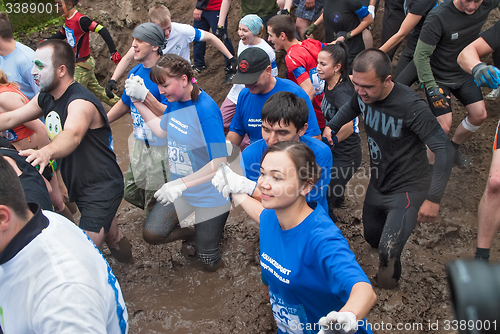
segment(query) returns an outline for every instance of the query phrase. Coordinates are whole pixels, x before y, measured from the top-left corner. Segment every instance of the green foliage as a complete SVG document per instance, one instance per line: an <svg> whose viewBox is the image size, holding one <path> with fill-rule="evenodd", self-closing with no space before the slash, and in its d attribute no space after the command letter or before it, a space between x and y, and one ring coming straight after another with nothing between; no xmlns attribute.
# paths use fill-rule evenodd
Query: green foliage
<svg viewBox="0 0 500 334"><path fill-rule="evenodd" d="M48 0L0 0L0 10L6 12L11 20L14 28L14 36L16 40L20 34L44 31L49 27L55 25L63 26L64 21L64 17L58 12L58 8L54 1Z"/></svg>

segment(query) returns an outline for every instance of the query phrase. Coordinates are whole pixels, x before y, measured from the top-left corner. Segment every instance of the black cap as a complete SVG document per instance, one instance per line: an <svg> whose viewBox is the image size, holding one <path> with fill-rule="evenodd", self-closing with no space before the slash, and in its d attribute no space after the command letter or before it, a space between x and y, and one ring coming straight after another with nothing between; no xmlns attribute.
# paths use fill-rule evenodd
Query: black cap
<svg viewBox="0 0 500 334"><path fill-rule="evenodd" d="M233 79L232 78L232 83L237 84L253 84L257 82L259 77L262 73L270 64L270 60L268 54L262 49L258 47L249 47L240 54L238 58L238 70Z"/></svg>

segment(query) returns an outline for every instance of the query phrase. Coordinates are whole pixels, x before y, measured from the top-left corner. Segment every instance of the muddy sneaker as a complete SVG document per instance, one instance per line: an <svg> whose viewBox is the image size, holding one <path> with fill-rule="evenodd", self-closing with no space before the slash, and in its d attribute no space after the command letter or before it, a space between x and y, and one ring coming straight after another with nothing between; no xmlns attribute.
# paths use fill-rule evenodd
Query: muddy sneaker
<svg viewBox="0 0 500 334"><path fill-rule="evenodd" d="M486 101L487 100L491 100L491 101L495 100L499 97L500 93L500 88L496 88L498 89L493 89L490 93L485 96Z"/></svg>
<svg viewBox="0 0 500 334"><path fill-rule="evenodd" d="M471 165L471 161L466 156L461 153L459 149L458 148L455 152L454 162L456 166L460 167L461 168L469 167Z"/></svg>
<svg viewBox="0 0 500 334"><path fill-rule="evenodd" d="M192 69L198 73L200 73L205 70L206 70L206 66L200 66L192 65Z"/></svg>

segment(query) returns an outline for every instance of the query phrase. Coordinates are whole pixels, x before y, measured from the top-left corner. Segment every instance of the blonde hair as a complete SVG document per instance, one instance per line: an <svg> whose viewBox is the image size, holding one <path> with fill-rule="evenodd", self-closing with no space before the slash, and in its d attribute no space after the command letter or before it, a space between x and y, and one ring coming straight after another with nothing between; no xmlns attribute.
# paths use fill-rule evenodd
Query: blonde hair
<svg viewBox="0 0 500 334"><path fill-rule="evenodd" d="M166 6L162 5L156 5L149 9L148 14L149 20L154 23L158 24L162 28L166 25L171 21L171 15L169 10Z"/></svg>

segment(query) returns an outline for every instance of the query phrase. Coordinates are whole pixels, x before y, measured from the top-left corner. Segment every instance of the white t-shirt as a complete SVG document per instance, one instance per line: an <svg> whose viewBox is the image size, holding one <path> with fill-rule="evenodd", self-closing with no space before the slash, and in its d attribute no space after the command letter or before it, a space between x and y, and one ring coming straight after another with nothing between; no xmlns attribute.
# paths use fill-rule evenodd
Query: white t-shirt
<svg viewBox="0 0 500 334"><path fill-rule="evenodd" d="M59 333L98 333L123 334L128 332L128 315L119 284L107 262L92 242L82 230L64 217L49 211L43 211L43 215L49 219L49 225L10 260L0 266L0 325L5 333Z"/></svg>
<svg viewBox="0 0 500 334"><path fill-rule="evenodd" d="M172 22L172 29L168 38L166 47L163 51L163 54L171 53L176 54L184 58L190 63L190 51L189 44L195 41L200 41L204 39L204 31L193 27L191 25Z"/></svg>
<svg viewBox="0 0 500 334"><path fill-rule="evenodd" d="M278 70L276 62L276 56L274 51L270 45L265 41L261 39L260 43L256 45L244 45L240 39L238 49L238 56L246 49L250 47L259 47L265 51L269 56L272 68L271 74L275 77L279 76L278 75ZM240 92L246 86L243 84L234 84L231 89L227 96L228 99L235 104L237 104L237 100Z"/></svg>

